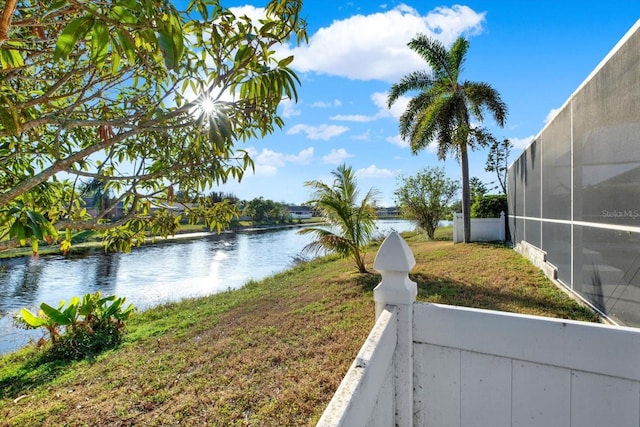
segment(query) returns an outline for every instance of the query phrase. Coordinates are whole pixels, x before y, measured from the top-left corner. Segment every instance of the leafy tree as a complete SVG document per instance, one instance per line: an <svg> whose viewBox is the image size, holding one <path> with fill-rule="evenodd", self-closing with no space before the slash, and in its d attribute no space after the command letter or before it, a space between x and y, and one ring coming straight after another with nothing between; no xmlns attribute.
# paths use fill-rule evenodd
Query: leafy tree
<svg viewBox="0 0 640 427"><path fill-rule="evenodd" d="M266 200L262 197L256 198L246 203L243 212L244 215L251 216L253 221L257 223L273 223L284 222L290 218L290 214L288 208L283 203L275 202L272 200Z"/></svg>
<svg viewBox="0 0 640 427"><path fill-rule="evenodd" d="M507 213L507 196L503 194L497 195L485 195L477 199L472 206L471 213L474 218L495 218L500 217L501 212Z"/></svg>
<svg viewBox="0 0 640 427"><path fill-rule="evenodd" d="M314 235L315 239L305 247L305 251L321 251L337 253L344 257L352 256L359 273L366 273L366 247L374 233L376 216L375 203L378 192L372 187L359 202L359 190L354 171L342 163L332 173L334 180L331 186L319 181L309 181L304 184L313 190L312 200L308 202L326 222L329 228L315 227L304 228L298 233Z"/></svg>
<svg viewBox="0 0 640 427"><path fill-rule="evenodd" d="M470 180L470 197L472 205L478 199L484 196L489 191L487 187L480 179L476 177L472 177Z"/></svg>
<svg viewBox="0 0 640 427"><path fill-rule="evenodd" d="M498 188L502 190L502 194L507 194L507 184L508 164L510 152L513 147L512 142L506 138L501 141L495 139L491 144L487 160L485 167L485 171L490 172L494 172L496 175L498 184Z"/></svg>
<svg viewBox="0 0 640 427"><path fill-rule="evenodd" d="M216 0L191 0L182 11L166 0L120 0L97 2L91 0L55 1L8 0L0 8L0 139L0 239L11 237L4 247L22 244L26 235L44 236L49 228L102 231L111 247L126 250L148 230L164 236L175 231L176 217L162 208L172 201L174 188L191 196L231 179L240 179L253 164L247 152L236 147L237 142L271 133L284 125L276 110L282 99L297 100L298 78L289 66L294 57L278 58L273 47L289 41L306 41L306 24L300 17L302 0L270 0L265 8L266 17L257 24L245 16L236 16ZM125 206L124 216L115 222L87 216L79 202L81 181L97 180ZM200 205L189 217L217 228L227 223L236 212L232 204L219 204ZM34 213L40 215L36 221L26 219Z"/></svg>
<svg viewBox="0 0 640 427"><path fill-rule="evenodd" d="M445 215L445 219L450 221L454 220L454 213L461 212L462 210L462 204L461 200L458 199L453 202L449 207L448 213Z"/></svg>
<svg viewBox="0 0 640 427"><path fill-rule="evenodd" d="M449 206L459 189L458 183L446 177L444 169L440 168L425 168L414 176L408 177L400 177L400 187L395 190L396 203L400 207L402 215L408 219L415 221L419 227L426 231L429 239L434 239L439 221L445 218L449 210Z"/></svg>
<svg viewBox="0 0 640 427"><path fill-rule="evenodd" d="M403 77L399 82L392 85L388 97L388 107L392 106L400 96L413 91L419 92L409 103L406 110L401 116L399 125L401 138L409 139L412 151L415 155L422 149L435 141L438 146L438 158L443 160L451 153L460 161L462 173L462 209L464 220L464 242L470 242L470 199L468 150L481 146L488 146L494 139L484 127L472 125L472 118L478 122L482 123L486 110L491 114L499 126L503 127L507 112L507 107L496 90L485 82L459 81L469 42L463 38L458 38L448 51L441 42L420 34L409 42L409 47L420 55L430 67L431 71L415 71Z"/></svg>
<svg viewBox="0 0 640 427"><path fill-rule="evenodd" d="M232 203L236 204L240 201L236 195L232 193L230 193L211 191L207 196L211 201L215 203L220 202L225 200L229 200Z"/></svg>

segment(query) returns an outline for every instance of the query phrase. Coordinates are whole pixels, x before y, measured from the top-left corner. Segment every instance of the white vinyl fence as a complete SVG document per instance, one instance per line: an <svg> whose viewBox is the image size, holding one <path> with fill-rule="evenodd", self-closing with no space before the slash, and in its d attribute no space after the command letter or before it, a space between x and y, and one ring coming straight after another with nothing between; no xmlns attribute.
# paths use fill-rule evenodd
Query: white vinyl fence
<svg viewBox="0 0 640 427"><path fill-rule="evenodd" d="M640 426L640 330L589 323L433 304L415 303L416 284L408 279L408 273L415 263L411 251L399 235L391 233L380 248L373 267L382 272L382 281L374 291L377 319L375 326L319 422L318 426L569 426L571 427Z"/></svg>
<svg viewBox="0 0 640 427"><path fill-rule="evenodd" d="M504 212L501 212L500 218L471 218L471 241L478 242L505 241L506 229ZM454 243L464 242L464 225L462 213L454 213L453 230L453 237Z"/></svg>

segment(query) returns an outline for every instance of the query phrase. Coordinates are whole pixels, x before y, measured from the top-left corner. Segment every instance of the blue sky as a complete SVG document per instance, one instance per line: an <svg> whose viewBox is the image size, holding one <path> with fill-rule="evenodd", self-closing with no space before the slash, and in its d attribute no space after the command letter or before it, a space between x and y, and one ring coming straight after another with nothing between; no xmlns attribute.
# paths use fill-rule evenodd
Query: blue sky
<svg viewBox="0 0 640 427"><path fill-rule="evenodd" d="M471 43L461 79L487 82L500 92L509 109L507 123L502 130L489 119L484 123L498 139L510 138L516 146L511 155L514 159L545 124L640 17L640 0L620 0L612 2L589 0L525 0L470 1L453 3L418 0L396 1L351 1L305 0L302 12L308 23L309 45L282 47L296 55L292 65L301 79L298 104L284 103L281 112L287 126L264 139L248 141L239 147L249 150L256 164L256 173L247 172L241 183L229 183L218 189L248 200L259 197L290 203L302 203L309 199L309 191L303 183L312 179L331 183L330 173L342 161L355 169L363 193L373 186L380 191L380 203L386 207L394 204L393 193L400 175L409 176L428 166L442 166L451 179L460 179L460 167L455 158L438 161L434 150L427 149L414 156L398 134L398 119L407 100L399 100L393 110L386 109L386 95L391 85L409 72L428 67L406 45L418 32L433 36L448 44L463 34ZM489 184L496 176L484 172L487 151L475 151L470 155L470 174ZM250 16L257 16L265 1L223 1Z"/></svg>

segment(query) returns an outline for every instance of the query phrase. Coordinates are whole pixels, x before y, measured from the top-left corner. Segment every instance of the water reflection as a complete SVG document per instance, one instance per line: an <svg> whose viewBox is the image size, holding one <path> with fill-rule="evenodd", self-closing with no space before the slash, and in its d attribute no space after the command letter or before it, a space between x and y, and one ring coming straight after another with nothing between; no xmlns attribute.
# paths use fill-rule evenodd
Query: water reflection
<svg viewBox="0 0 640 427"><path fill-rule="evenodd" d="M29 338L40 338L41 332L19 330L12 325L12 315L23 307L34 308L42 302L57 306L60 300L96 291L125 297L142 310L163 303L193 297L208 295L240 287L252 278L257 280L290 267L294 258L298 256L312 237L297 234L298 228L265 232L226 234L190 240L174 241L141 247L128 254L106 254L101 251L66 258L62 256L44 256L39 259L25 258L0 261L0 353L9 351L27 343ZM390 230L403 231L413 229L413 225L407 221L386 220L378 222L380 234L387 234Z"/></svg>

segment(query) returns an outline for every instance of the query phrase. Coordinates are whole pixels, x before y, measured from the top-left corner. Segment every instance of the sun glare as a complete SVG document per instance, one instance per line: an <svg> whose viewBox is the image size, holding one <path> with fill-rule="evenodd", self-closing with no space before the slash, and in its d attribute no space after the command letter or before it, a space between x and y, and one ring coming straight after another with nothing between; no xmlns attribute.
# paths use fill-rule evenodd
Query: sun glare
<svg viewBox="0 0 640 427"><path fill-rule="evenodd" d="M206 98L200 103L200 107L203 112L208 115L209 114L213 112L216 108L215 104L210 98Z"/></svg>

